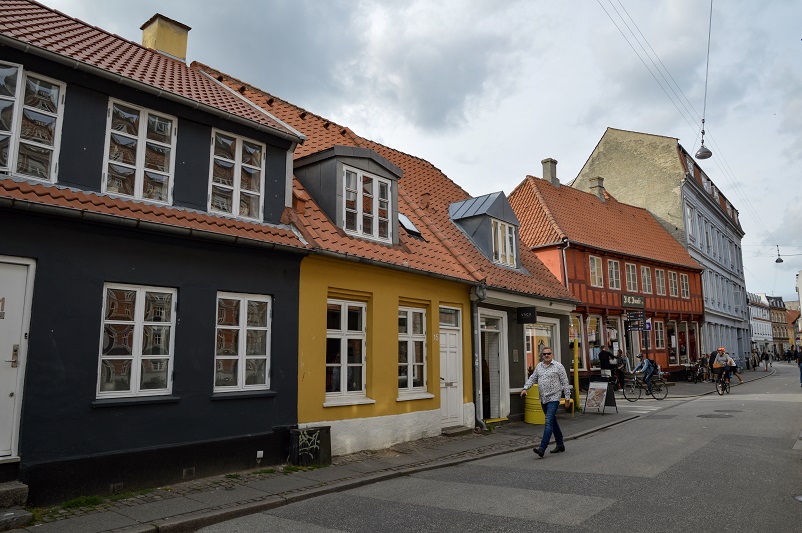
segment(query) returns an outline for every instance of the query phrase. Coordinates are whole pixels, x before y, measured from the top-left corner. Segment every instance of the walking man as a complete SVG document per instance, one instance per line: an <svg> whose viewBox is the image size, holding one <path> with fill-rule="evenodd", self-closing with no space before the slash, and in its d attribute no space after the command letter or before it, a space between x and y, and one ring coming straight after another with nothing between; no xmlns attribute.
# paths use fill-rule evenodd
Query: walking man
<svg viewBox="0 0 802 533"><path fill-rule="evenodd" d="M525 383L521 392L521 397L525 397L529 388L534 384L539 384L539 397L545 416L545 425L540 445L532 450L542 458L553 434L555 438L556 446L549 453L559 453L565 451L563 436L556 417L559 401L564 392L566 408L569 408L572 402L569 383L566 371L562 364L553 360L553 353L551 347L544 347L541 353L542 360L536 367Z"/></svg>

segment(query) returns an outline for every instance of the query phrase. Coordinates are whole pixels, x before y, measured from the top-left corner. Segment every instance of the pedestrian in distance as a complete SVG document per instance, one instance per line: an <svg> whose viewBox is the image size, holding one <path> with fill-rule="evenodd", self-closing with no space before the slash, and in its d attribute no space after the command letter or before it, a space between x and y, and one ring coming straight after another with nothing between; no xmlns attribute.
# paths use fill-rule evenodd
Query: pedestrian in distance
<svg viewBox="0 0 802 533"><path fill-rule="evenodd" d="M563 435L558 423L556 415L561 396L565 395L565 405L566 409L570 408L572 403L570 386L565 368L561 363L553 360L553 352L550 347L544 346L541 353L542 359L526 381L521 392L521 397L525 397L529 388L535 384L539 384L539 397L545 416L545 424L540 445L532 449L539 457L543 457L553 434L555 439L556 446L549 453L559 453L565 451Z"/></svg>
<svg viewBox="0 0 802 533"><path fill-rule="evenodd" d="M768 371L769 366L771 363L769 355L766 351L763 351L762 355L762 359L764 368L764 372Z"/></svg>
<svg viewBox="0 0 802 533"><path fill-rule="evenodd" d="M628 357L623 353L622 349L619 349L616 355L617 363L618 386L618 390L623 390L624 385L627 373L630 373L631 369Z"/></svg>
<svg viewBox="0 0 802 533"><path fill-rule="evenodd" d="M796 362L799 368L800 372L800 382L802 386L802 351L797 350L795 353L796 353Z"/></svg>
<svg viewBox="0 0 802 533"><path fill-rule="evenodd" d="M725 354L727 355L729 362L730 366L731 374L736 376L739 380L739 384L742 384L744 380L738 372L738 367L736 362L731 357L729 353Z"/></svg>
<svg viewBox="0 0 802 533"><path fill-rule="evenodd" d="M602 348L598 355L600 364L601 373L601 377L608 379L612 377L612 371L616 366L611 362L616 360L613 354L606 350L606 348Z"/></svg>

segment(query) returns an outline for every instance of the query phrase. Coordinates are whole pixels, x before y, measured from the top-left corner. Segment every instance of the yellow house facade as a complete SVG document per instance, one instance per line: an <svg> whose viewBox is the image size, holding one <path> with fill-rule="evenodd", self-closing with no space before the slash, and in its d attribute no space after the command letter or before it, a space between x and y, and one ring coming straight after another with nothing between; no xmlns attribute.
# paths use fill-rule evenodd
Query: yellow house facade
<svg viewBox="0 0 802 533"><path fill-rule="evenodd" d="M301 322L299 330L299 393L298 414L299 426L331 426L332 454L339 455L365 449L380 449L397 443L440 434L444 427L463 426L472 427L474 423L470 358L470 316L469 285L436 277L312 254L302 261L301 270L299 309Z"/></svg>

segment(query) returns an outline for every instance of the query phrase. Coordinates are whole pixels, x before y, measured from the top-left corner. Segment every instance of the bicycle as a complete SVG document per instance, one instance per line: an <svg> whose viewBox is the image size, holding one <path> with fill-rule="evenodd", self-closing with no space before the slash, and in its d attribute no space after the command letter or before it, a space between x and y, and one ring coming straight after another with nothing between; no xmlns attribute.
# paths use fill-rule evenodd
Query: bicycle
<svg viewBox="0 0 802 533"><path fill-rule="evenodd" d="M730 392L730 383L729 376L726 376L726 373L723 368L721 369L713 369L716 370L722 370L719 372L717 372L716 385L716 390L719 395L722 395L726 392L728 395Z"/></svg>
<svg viewBox="0 0 802 533"><path fill-rule="evenodd" d="M627 401L634 402L641 398L642 389L649 389L646 383L639 375L633 375L630 379L626 379L623 390L623 395ZM652 397L657 400L662 400L667 397L668 389L668 385L659 372L655 372L651 378L652 389L651 392Z"/></svg>

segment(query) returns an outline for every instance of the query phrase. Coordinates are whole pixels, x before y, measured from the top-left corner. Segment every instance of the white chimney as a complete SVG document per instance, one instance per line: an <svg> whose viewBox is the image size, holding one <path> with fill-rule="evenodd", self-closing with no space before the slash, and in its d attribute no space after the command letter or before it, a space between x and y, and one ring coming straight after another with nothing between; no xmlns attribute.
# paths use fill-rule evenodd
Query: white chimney
<svg viewBox="0 0 802 533"><path fill-rule="evenodd" d="M552 158L548 158L541 161L543 170L542 174L542 179L551 183L553 186L558 187L560 186L560 182L556 175L556 166L558 162Z"/></svg>

